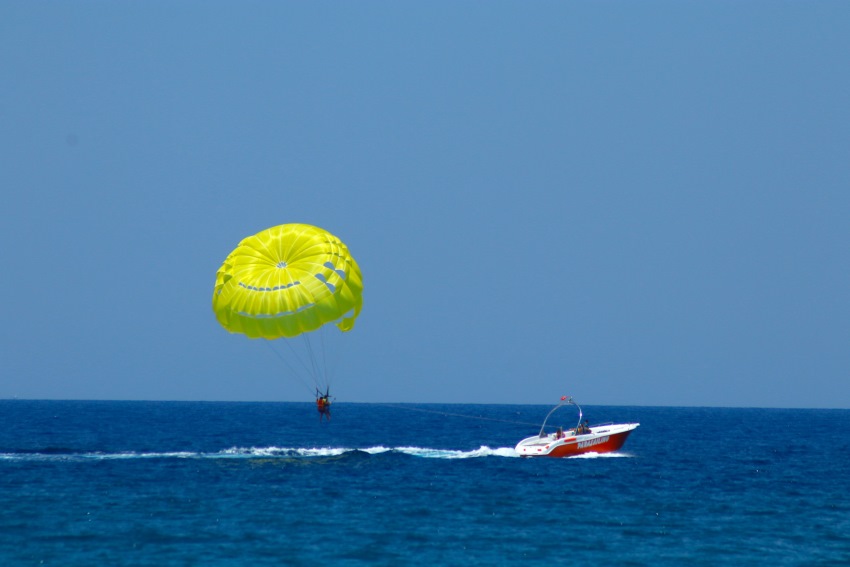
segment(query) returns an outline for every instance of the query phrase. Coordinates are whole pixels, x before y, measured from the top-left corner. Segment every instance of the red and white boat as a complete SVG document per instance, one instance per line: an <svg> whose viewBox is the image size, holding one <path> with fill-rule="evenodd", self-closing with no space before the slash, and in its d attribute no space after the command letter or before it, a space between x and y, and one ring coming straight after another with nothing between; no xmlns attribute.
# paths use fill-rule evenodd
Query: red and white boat
<svg viewBox="0 0 850 567"><path fill-rule="evenodd" d="M522 457L569 457L587 453L606 453L616 451L620 449L632 431L638 427L640 423L614 424L610 423L590 426L582 423L582 411L580 407L572 398L564 396L561 402L551 410L544 420L538 435L524 439L517 444L515 451ZM576 428L565 430L559 426L553 433L546 433L546 423L551 415L558 409L566 405L575 405L579 411L579 419Z"/></svg>

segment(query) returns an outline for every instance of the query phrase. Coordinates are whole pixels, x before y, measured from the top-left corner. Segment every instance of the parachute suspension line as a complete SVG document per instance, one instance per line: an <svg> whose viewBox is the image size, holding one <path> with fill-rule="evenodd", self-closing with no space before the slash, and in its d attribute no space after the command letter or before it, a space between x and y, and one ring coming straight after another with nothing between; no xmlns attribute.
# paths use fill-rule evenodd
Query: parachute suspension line
<svg viewBox="0 0 850 567"><path fill-rule="evenodd" d="M328 367L327 356L326 331L327 326L323 326L320 331L319 336L322 362L321 366L324 374L323 378L326 388L326 392L330 390L332 373Z"/></svg>
<svg viewBox="0 0 850 567"><path fill-rule="evenodd" d="M312 394L314 393L313 389L300 377L299 373L290 363L290 362L277 351L269 340L263 340L275 354L289 369L291 374L296 380L300 384Z"/></svg>
<svg viewBox="0 0 850 567"><path fill-rule="evenodd" d="M312 378L317 390L322 390L324 380L323 380L321 375L322 373L317 362L311 338L308 334L299 335L302 339L307 356L310 364L309 369L305 363L305 367Z"/></svg>
<svg viewBox="0 0 850 567"><path fill-rule="evenodd" d="M338 330L335 325L327 325L321 329L321 336L323 348L323 360L327 384L331 386L334 380L341 361L346 355L346 347L351 338L349 335Z"/></svg>
<svg viewBox="0 0 850 567"><path fill-rule="evenodd" d="M309 360L312 377L317 389L322 392L327 392L332 385L336 370L336 364L342 353L341 345L345 342L343 337L336 336L341 333L332 325L326 325L311 333L301 335Z"/></svg>
<svg viewBox="0 0 850 567"><path fill-rule="evenodd" d="M321 351L322 367L324 371L324 378L326 387L332 386L336 375L337 365L339 358L342 353L342 347L346 342L342 332L337 329L335 325L326 325L320 329L319 336Z"/></svg>
<svg viewBox="0 0 850 567"><path fill-rule="evenodd" d="M290 352L292 357L301 365L301 372L312 378L314 375L310 368L303 358L303 353L299 353L293 345L292 339L283 339L282 342L286 345ZM296 369L292 370L297 374L301 373ZM307 352L308 358L312 358Z"/></svg>

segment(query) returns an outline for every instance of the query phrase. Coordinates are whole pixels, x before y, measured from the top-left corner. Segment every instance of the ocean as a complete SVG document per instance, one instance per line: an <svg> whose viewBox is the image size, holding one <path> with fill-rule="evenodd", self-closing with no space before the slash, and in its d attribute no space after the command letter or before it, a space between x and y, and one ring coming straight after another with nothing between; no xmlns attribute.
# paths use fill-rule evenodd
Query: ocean
<svg viewBox="0 0 850 567"><path fill-rule="evenodd" d="M808 410L583 406L589 422L641 422L619 453L564 459L524 459L512 451L518 440L536 433L550 406L514 405L364 404L335 403L331 422L320 422L313 403L241 403L0 400L0 565L59 565L63 566L316 565L850 565L850 410ZM575 425L576 413L563 407L549 424Z"/></svg>

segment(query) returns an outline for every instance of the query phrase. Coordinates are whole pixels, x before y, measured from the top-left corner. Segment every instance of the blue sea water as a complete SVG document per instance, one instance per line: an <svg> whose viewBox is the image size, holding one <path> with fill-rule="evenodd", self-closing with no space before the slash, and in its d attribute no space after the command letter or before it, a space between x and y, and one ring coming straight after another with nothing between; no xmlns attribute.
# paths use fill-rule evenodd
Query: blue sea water
<svg viewBox="0 0 850 567"><path fill-rule="evenodd" d="M521 459L511 449L519 439L535 434L548 406L335 404L332 423L320 423L312 403L103 402L3 400L0 409L0 565L610 565L848 565L850 555L850 411L587 406L583 410L592 423L608 421L642 423L619 453L564 459ZM559 421L573 425L568 408Z"/></svg>

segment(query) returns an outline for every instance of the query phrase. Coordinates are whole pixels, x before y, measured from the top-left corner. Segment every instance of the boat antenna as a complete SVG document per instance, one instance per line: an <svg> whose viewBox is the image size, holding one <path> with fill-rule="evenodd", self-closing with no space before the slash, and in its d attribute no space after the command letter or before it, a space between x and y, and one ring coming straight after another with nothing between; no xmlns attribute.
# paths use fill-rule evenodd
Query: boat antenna
<svg viewBox="0 0 850 567"><path fill-rule="evenodd" d="M571 396L562 396L560 403L553 408L547 415L542 425L539 433L539 437L545 437L545 432L544 434L546 423L551 415L558 409L563 406L568 404L575 405L579 410L579 423L581 422L581 418L582 414L581 409Z"/></svg>

